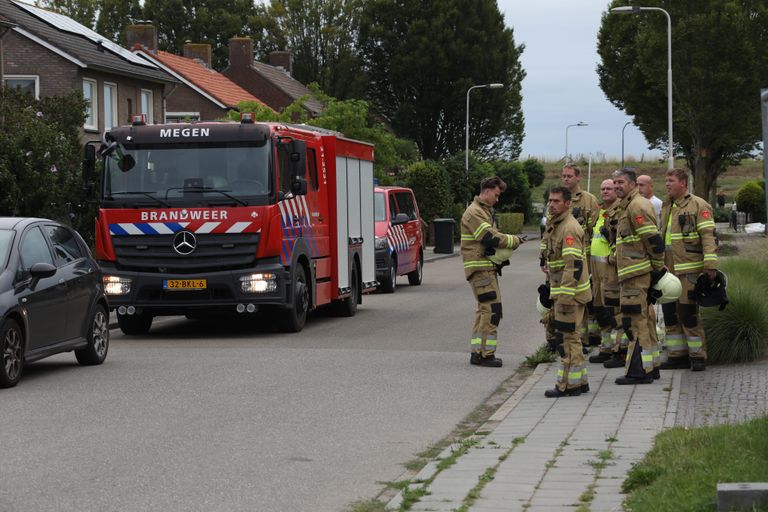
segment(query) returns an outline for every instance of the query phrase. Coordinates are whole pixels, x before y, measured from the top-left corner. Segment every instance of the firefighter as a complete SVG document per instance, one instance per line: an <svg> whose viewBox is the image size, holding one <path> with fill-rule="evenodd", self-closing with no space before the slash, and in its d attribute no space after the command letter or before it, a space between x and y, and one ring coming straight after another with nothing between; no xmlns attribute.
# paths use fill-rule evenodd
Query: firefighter
<svg viewBox="0 0 768 512"><path fill-rule="evenodd" d="M638 193L635 171L624 168L614 173L617 195L621 200L617 228L616 254L617 272L620 285L620 308L622 315L622 327L629 340L625 376L617 378L615 382L620 385L652 383L654 378L658 378L657 360L659 351L654 318L650 311L649 290L664 274L664 243L659 233L652 204Z"/></svg>
<svg viewBox="0 0 768 512"><path fill-rule="evenodd" d="M549 271L550 287L550 296L553 301L556 348L561 358L561 362L555 388L544 391L546 397L578 396L589 389L586 366L579 333L579 327L583 322L586 304L592 299L589 278L586 267L585 242L584 231L571 213L571 192L565 187L554 187L549 191L548 204L551 221L547 229L547 267Z"/></svg>
<svg viewBox="0 0 768 512"><path fill-rule="evenodd" d="M600 209L599 204L595 196L589 192L581 189L579 185L581 174L580 168L572 163L566 163L562 170L561 177L563 186L570 190L572 199L571 204L571 213L585 232L585 237L587 264L587 273L591 272L590 263L591 238L594 226L597 221ZM583 327L584 331L583 343L585 347L589 344L589 336L597 340L600 336L600 331L591 302L588 306L588 313L586 323Z"/></svg>
<svg viewBox="0 0 768 512"><path fill-rule="evenodd" d="M477 302L477 306L471 342L470 364L489 367L502 367L502 359L495 357L497 342L497 328L502 317L502 306L497 277L500 268L489 259L498 248L516 249L523 241L515 235L501 233L496 229L493 206L497 203L500 195L506 189L506 185L498 176L482 179L480 186L480 193L466 209L461 220L461 247L465 276L471 287Z"/></svg>
<svg viewBox="0 0 768 512"><path fill-rule="evenodd" d="M601 183L600 190L602 202L592 234L591 240L590 263L592 274L592 281L593 311L600 330L601 340L599 352L589 358L589 363L604 363L612 359L612 332L616 330L618 326L615 317L614 305L618 306L618 285L615 266L615 260L612 265L610 259L613 242L610 233L608 219L608 211L614 212L613 206L618 202L613 179L606 179ZM606 297L606 287L610 297Z"/></svg>
<svg viewBox="0 0 768 512"><path fill-rule="evenodd" d="M662 208L662 234L666 247L665 259L666 267L681 280L682 290L679 300L662 306L666 331L666 347L669 359L660 368L669 369L690 368L694 371L704 371L706 364L706 347L703 327L694 289L700 274L706 275L710 282L714 281L718 265L717 244L712 207L700 197L687 193L688 173L683 169L672 169L666 172L666 188L669 195Z"/></svg>
<svg viewBox="0 0 768 512"><path fill-rule="evenodd" d="M614 317L612 323L615 327L611 335L611 358L603 363L604 368L617 368L625 366L627 350L629 341L622 328L622 314L620 310L620 288L616 263L616 248L618 220L621 202L617 195L617 200L610 208L606 210L605 227L604 233L608 235L610 247L609 263L605 268L605 272L601 282L604 305Z"/></svg>

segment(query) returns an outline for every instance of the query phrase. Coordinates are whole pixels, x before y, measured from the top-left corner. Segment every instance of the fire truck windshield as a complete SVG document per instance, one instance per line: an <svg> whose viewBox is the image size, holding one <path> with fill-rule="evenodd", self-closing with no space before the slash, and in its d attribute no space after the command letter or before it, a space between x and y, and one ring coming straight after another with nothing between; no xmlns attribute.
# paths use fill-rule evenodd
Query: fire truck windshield
<svg viewBox="0 0 768 512"><path fill-rule="evenodd" d="M159 206L172 206L203 203L214 204L225 203L243 205L267 204L274 188L271 178L269 145L256 146L241 142L232 143L164 144L138 145L125 144L105 158L103 199L118 207L132 204L149 202ZM128 171L121 169L120 161L128 155L136 162Z"/></svg>

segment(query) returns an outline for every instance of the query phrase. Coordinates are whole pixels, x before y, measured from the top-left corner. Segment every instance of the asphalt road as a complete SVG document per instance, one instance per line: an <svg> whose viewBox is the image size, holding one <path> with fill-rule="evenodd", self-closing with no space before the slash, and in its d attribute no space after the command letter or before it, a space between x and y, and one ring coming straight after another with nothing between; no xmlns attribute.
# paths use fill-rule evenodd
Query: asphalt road
<svg viewBox="0 0 768 512"><path fill-rule="evenodd" d="M460 257L425 264L424 285L411 288L403 276L394 295L367 295L355 318L334 318L315 314L301 334L278 334L253 322L194 321L178 318L158 319L147 337L125 337L113 329L109 357L101 367L78 367L72 355L65 354L29 365L18 387L0 392L0 448L0 512L57 511L342 511L354 500L372 498L383 488L379 482L397 479L403 472L402 464L442 437L494 391L540 343L542 332L534 309L535 289L541 280L536 257L538 242L522 246L500 280L505 304L498 351L505 361L503 369L472 368L467 361L474 299L463 277Z"/></svg>

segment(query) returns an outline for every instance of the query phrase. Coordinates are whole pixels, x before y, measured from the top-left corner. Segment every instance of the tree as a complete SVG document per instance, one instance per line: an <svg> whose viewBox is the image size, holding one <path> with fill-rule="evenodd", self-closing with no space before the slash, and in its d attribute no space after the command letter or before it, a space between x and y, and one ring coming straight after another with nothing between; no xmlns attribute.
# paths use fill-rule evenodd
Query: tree
<svg viewBox="0 0 768 512"><path fill-rule="evenodd" d="M38 0L36 4L50 10L68 17L89 28L93 29L97 6L97 0Z"/></svg>
<svg viewBox="0 0 768 512"><path fill-rule="evenodd" d="M695 194L706 198L720 174L756 149L761 136L759 90L768 83L768 55L764 50L768 40L768 4L755 0L651 0L642 5L661 6L669 12L672 20L673 103L675 151L683 156L694 177ZM657 12L645 12L634 16L604 14L598 37L598 52L602 60L597 69L601 88L611 102L631 116L653 148L667 150L667 27L665 15ZM614 0L611 6L625 3Z"/></svg>
<svg viewBox="0 0 768 512"><path fill-rule="evenodd" d="M411 165L405 175L405 185L413 190L419 206L419 214L426 222L430 222L436 218L444 217L449 213L451 204L448 178L445 170L439 163L432 161L418 161Z"/></svg>
<svg viewBox="0 0 768 512"><path fill-rule="evenodd" d="M255 13L255 8L251 0L145 0L144 5L144 17L152 21L158 31L158 45L160 49L181 55L186 40L198 43L207 43L212 45L212 67L218 71L227 67L229 55L228 42L230 38L240 35L249 35L248 21Z"/></svg>
<svg viewBox="0 0 768 512"><path fill-rule="evenodd" d="M506 183L507 187L500 197L496 209L501 212L512 212L523 213L526 219L530 218L532 210L531 190L527 176L522 163L518 161L495 160L491 162L494 170L494 174L500 177Z"/></svg>
<svg viewBox="0 0 768 512"><path fill-rule="evenodd" d="M125 27L130 24L142 19L142 10L139 0L100 0L99 5L99 10L94 31L123 46L126 42Z"/></svg>
<svg viewBox="0 0 768 512"><path fill-rule="evenodd" d="M537 187L543 183L545 176L545 172L543 164L534 158L529 158L522 162L522 169L527 177L529 185L534 188Z"/></svg>
<svg viewBox="0 0 768 512"><path fill-rule="evenodd" d="M512 28L505 28L503 18L494 0L368 0L363 7L359 41L360 51L369 80L369 95L378 113L401 136L415 141L423 158L436 159L462 151L465 141L465 100L467 91L472 85L499 82L506 84L503 89L472 91L470 139L473 149L486 152L499 151L494 157L515 158L520 152L524 126L521 108L521 82L525 75L520 62L523 45L515 46Z"/></svg>
<svg viewBox="0 0 768 512"><path fill-rule="evenodd" d="M356 46L362 0L271 0L268 5L264 4L257 6L257 12L249 22L255 41L255 49L264 59L271 50L290 50L294 55L293 76L302 83L316 82L327 93L339 99L360 98L364 96L366 84Z"/></svg>

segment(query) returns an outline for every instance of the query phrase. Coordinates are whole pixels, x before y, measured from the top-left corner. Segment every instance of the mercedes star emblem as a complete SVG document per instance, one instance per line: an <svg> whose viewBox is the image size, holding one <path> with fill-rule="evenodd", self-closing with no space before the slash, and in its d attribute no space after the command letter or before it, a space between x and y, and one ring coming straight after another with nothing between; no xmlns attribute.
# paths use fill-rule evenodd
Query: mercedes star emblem
<svg viewBox="0 0 768 512"><path fill-rule="evenodd" d="M191 231L181 230L174 237L172 247L177 253L183 256L189 255L196 249L197 241L195 236Z"/></svg>

